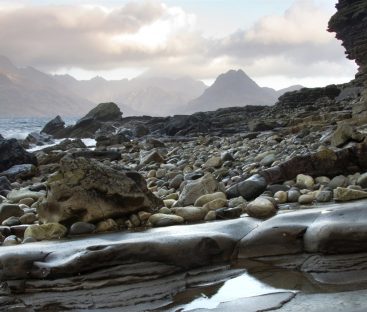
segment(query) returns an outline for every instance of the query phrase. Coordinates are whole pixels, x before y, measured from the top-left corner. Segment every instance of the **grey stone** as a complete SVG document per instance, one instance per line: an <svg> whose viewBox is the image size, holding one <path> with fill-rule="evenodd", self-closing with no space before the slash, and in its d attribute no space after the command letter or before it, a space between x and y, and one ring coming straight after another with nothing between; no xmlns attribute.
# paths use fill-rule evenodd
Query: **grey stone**
<svg viewBox="0 0 367 312"><path fill-rule="evenodd" d="M249 200L256 198L258 196L266 189L267 185L265 178L259 175L255 175L244 181L238 183L230 187L226 192L228 198L239 197L237 196L242 196L244 199Z"/></svg>
<svg viewBox="0 0 367 312"><path fill-rule="evenodd" d="M323 190L316 193L316 197L315 198L317 202L328 202L332 200L333 198L333 191Z"/></svg>
<svg viewBox="0 0 367 312"><path fill-rule="evenodd" d="M70 228L69 234L72 235L89 234L94 232L96 228L96 227L94 224L86 222L77 222L73 224L72 225Z"/></svg>
<svg viewBox="0 0 367 312"><path fill-rule="evenodd" d="M4 226L12 226L21 224L21 222L19 218L20 217L16 217L12 216L13 217L10 217L4 220L1 224Z"/></svg>
<svg viewBox="0 0 367 312"><path fill-rule="evenodd" d="M214 177L212 174L207 174L201 178L197 180L192 181L185 185L178 199L177 206L186 206L193 205L198 198L203 195L213 193L218 190L219 185L218 181Z"/></svg>
<svg viewBox="0 0 367 312"><path fill-rule="evenodd" d="M295 188L291 188L287 193L288 202L298 202L298 200L301 194L299 190Z"/></svg>
<svg viewBox="0 0 367 312"><path fill-rule="evenodd" d="M6 237L3 242L2 245L4 246L8 246L17 245L21 243L21 240L15 235L11 235L7 237Z"/></svg>
<svg viewBox="0 0 367 312"><path fill-rule="evenodd" d="M19 206L20 205L4 203L2 204L0 204L0 222L2 222L6 219L13 216L15 217L19 217L23 215L24 212L23 211Z"/></svg>
<svg viewBox="0 0 367 312"><path fill-rule="evenodd" d="M184 223L184 218L181 217L181 216L170 214L166 214L159 213L151 215L148 221L153 227L159 227L170 226Z"/></svg>
<svg viewBox="0 0 367 312"><path fill-rule="evenodd" d="M276 214L277 209L273 202L266 198L260 197L259 197L252 201L247 204L246 211L248 215L255 218L264 219L271 217Z"/></svg>
<svg viewBox="0 0 367 312"><path fill-rule="evenodd" d="M30 212L28 213L26 213L20 217L19 218L21 224L32 224L36 221L37 221L38 218L37 217L34 213Z"/></svg>
<svg viewBox="0 0 367 312"><path fill-rule="evenodd" d="M201 221L202 221L207 213L207 210L201 207L196 207L189 206L185 207L181 207L173 208L173 212L177 215L181 217L186 221L192 222Z"/></svg>

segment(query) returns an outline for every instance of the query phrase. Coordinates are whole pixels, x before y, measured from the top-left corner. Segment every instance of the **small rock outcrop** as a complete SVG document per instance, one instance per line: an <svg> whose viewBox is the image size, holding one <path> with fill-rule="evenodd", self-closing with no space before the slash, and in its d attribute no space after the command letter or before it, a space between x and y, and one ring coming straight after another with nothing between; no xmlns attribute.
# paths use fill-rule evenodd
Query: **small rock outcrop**
<svg viewBox="0 0 367 312"><path fill-rule="evenodd" d="M37 165L37 160L35 156L31 153L27 152L19 143L16 139L8 139L10 140L0 138L0 172L8 169L15 165L26 164L30 164Z"/></svg>
<svg viewBox="0 0 367 312"><path fill-rule="evenodd" d="M95 222L109 218L115 218L128 215L142 210L153 212L157 210L162 205L162 201L156 197L147 189L145 180L138 172L117 170L102 164L98 161L87 159L81 157L75 158L68 155L63 158L60 162L60 170L48 180L48 194L38 211L41 221L46 222L58 222L65 223L81 221L86 222Z"/></svg>
<svg viewBox="0 0 367 312"><path fill-rule="evenodd" d="M41 131L41 133L43 133L54 136L57 136L65 130L65 123L59 115L57 116L46 124Z"/></svg>
<svg viewBox="0 0 367 312"><path fill-rule="evenodd" d="M46 125L41 132L44 133L49 134L56 138L65 138L69 137L74 138L90 138L94 137L96 132L103 126L105 126L109 123L120 122L122 119L121 117L122 113L119 108L115 103L109 102L107 103L101 103L94 108L90 111L82 118L77 121L75 125L66 127L62 119L58 116L52 120L48 123Z"/></svg>

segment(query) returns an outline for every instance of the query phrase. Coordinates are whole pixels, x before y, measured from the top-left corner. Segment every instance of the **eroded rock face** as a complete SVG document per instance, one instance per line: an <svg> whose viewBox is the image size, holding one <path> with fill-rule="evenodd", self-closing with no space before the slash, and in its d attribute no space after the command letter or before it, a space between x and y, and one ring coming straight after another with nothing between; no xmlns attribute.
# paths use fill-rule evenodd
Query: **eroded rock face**
<svg viewBox="0 0 367 312"><path fill-rule="evenodd" d="M346 50L346 54L349 59L355 60L359 67L359 71L356 79L364 88L360 102L356 103L358 114L362 112L366 113L367 109L367 93L366 89L367 85L367 34L366 30L367 26L367 2L364 0L339 0L336 5L337 11L332 17L329 22L329 31L336 33L336 38L342 40L342 44Z"/></svg>
<svg viewBox="0 0 367 312"><path fill-rule="evenodd" d="M68 155L63 158L60 162L60 168L59 172L48 180L48 193L46 199L41 205L38 211L41 221L46 222L60 222L67 223L79 221L88 222L95 222L103 219L119 217L143 210L153 212L157 210L162 204L161 200L156 197L147 189L145 181L141 175L136 172L116 170L100 163L100 162L83 158L74 158Z"/></svg>

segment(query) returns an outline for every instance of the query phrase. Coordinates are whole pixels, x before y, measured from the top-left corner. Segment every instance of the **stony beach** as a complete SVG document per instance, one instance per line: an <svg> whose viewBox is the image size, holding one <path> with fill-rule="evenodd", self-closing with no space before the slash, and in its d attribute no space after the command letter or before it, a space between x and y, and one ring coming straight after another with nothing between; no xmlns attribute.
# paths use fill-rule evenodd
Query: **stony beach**
<svg viewBox="0 0 367 312"><path fill-rule="evenodd" d="M328 311L365 311L367 307L366 292L367 222L367 145L366 44L365 23L354 19L360 13L367 17L362 1L340 1L328 27L343 41L349 57L356 60L360 68L355 80L343 85L332 85L322 88L306 88L284 94L274 106L251 106L220 109L216 111L166 117L124 117L115 103L101 103L74 125L66 127L60 115L48 122L40 133L31 133L24 141L0 138L0 274L1 278L0 309L8 311L63 311L67 310L130 311L179 311L183 306L176 296L200 284L217 283L239 273L237 265L254 275L269 274L269 283L284 289L279 282L293 272L305 276L314 288L312 292L295 284L283 291L221 303L214 311L239 311L246 305L249 311L319 311L320 306L332 307ZM94 148L86 147L83 138L93 138L97 144ZM336 298L343 298L343 306L333 306ZM39 146L38 151L28 152L33 146ZM62 142L44 148L57 139Z"/></svg>

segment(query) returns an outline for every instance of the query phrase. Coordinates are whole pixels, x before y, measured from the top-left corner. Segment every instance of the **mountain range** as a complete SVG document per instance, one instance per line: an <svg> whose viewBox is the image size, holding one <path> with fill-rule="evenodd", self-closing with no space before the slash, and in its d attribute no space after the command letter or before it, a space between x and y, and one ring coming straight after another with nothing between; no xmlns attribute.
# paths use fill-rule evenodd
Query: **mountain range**
<svg viewBox="0 0 367 312"><path fill-rule="evenodd" d="M17 67L6 57L0 55L0 117L34 117L59 115L64 116L83 116L99 102L116 102L125 116L140 115L164 116L169 115L194 113L192 112L214 110L221 107L253 105L271 105L275 103L278 97L285 92L299 89L303 86L293 86L289 88L277 91L273 89L259 86L241 70L231 70L219 76L212 86L208 87L201 81L186 77L175 79L160 77L147 77L143 75L133 79L109 80L99 77L88 80L78 80L69 75L50 75L31 67L21 68Z"/></svg>

